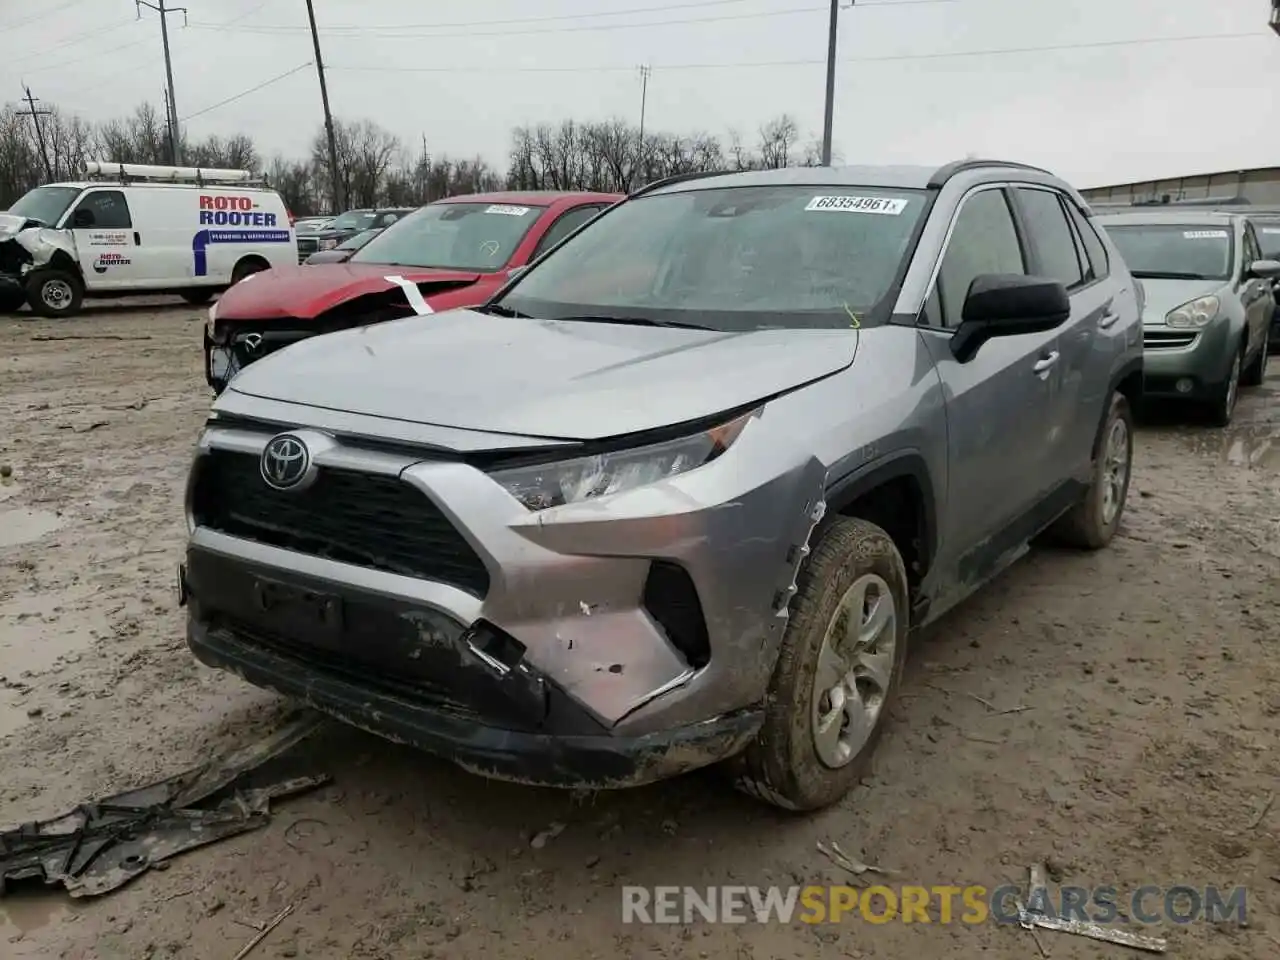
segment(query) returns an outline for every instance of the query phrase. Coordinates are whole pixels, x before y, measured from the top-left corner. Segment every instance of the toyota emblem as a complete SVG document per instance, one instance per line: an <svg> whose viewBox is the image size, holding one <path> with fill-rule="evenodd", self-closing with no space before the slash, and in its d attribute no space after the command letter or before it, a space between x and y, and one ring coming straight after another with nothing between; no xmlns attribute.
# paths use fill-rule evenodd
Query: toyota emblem
<svg viewBox="0 0 1280 960"><path fill-rule="evenodd" d="M296 489L311 476L311 455L306 445L299 437L289 434L282 434L271 439L263 450L260 462L260 472L265 483L274 489L283 491Z"/></svg>

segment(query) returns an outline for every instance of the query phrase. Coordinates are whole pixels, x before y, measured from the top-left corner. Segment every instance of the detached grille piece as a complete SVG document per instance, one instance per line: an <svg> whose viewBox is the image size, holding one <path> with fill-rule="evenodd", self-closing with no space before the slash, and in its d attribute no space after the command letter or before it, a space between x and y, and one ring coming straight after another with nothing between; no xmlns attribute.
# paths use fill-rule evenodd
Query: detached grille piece
<svg viewBox="0 0 1280 960"><path fill-rule="evenodd" d="M215 450L199 458L193 500L195 523L232 536L368 568L452 585L483 598L489 587L489 572L469 543L428 497L394 477L324 468L313 485L302 491L275 491L262 480L257 456Z"/></svg>
<svg viewBox="0 0 1280 960"><path fill-rule="evenodd" d="M704 667L710 660L709 638L704 616L695 584L688 573L679 565L665 561L652 561L641 601L652 618L660 625L670 641L694 669Z"/></svg>

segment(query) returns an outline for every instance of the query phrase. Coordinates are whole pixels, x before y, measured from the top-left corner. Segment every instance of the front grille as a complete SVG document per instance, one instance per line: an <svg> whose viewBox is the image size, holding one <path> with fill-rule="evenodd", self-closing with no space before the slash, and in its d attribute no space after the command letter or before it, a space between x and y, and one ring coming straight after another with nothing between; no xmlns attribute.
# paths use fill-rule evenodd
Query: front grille
<svg viewBox="0 0 1280 960"><path fill-rule="evenodd" d="M297 246L299 262L303 261L318 250L319 244L318 239L307 237L297 237Z"/></svg>
<svg viewBox="0 0 1280 960"><path fill-rule="evenodd" d="M1165 330L1146 330L1144 334L1144 344L1145 348L1162 349L1181 348L1189 346L1194 343L1198 335L1197 331Z"/></svg>
<svg viewBox="0 0 1280 960"><path fill-rule="evenodd" d="M198 459L192 505L196 524L233 536L363 567L450 584L482 598L487 592L490 578L486 567L469 543L429 498L396 478L337 469L321 468L315 483L303 491L275 491L262 480L257 456L214 450Z"/></svg>

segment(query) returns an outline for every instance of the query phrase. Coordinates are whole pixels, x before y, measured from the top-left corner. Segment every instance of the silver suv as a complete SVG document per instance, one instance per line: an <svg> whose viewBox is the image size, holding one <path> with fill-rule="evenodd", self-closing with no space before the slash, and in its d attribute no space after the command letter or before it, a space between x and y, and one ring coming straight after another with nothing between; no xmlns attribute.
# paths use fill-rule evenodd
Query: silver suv
<svg viewBox="0 0 1280 960"><path fill-rule="evenodd" d="M304 340L244 370L215 404L191 471L187 506L191 537L179 587L189 611L188 641L198 659L307 702L354 725L440 754L477 773L529 783L600 788L640 784L725 759L742 789L789 810L835 803L859 778L887 721L912 631L931 622L1022 554L1033 537L1050 528L1071 544L1096 550L1113 538L1126 500L1132 449L1131 405L1141 389L1143 349L1136 284L1076 191L1046 172L1018 164L968 160L941 168L815 168L682 177L646 187L567 238L482 306Z"/></svg>

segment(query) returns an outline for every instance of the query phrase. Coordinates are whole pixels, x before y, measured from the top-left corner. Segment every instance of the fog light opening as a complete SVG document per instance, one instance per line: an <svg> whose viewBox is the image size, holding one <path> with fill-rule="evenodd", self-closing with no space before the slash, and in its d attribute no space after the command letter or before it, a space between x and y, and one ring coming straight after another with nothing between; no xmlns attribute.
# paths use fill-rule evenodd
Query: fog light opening
<svg viewBox="0 0 1280 960"><path fill-rule="evenodd" d="M1191 378L1183 377L1178 380L1175 385L1175 389L1180 393L1185 394L1192 392L1194 386L1194 382Z"/></svg>

